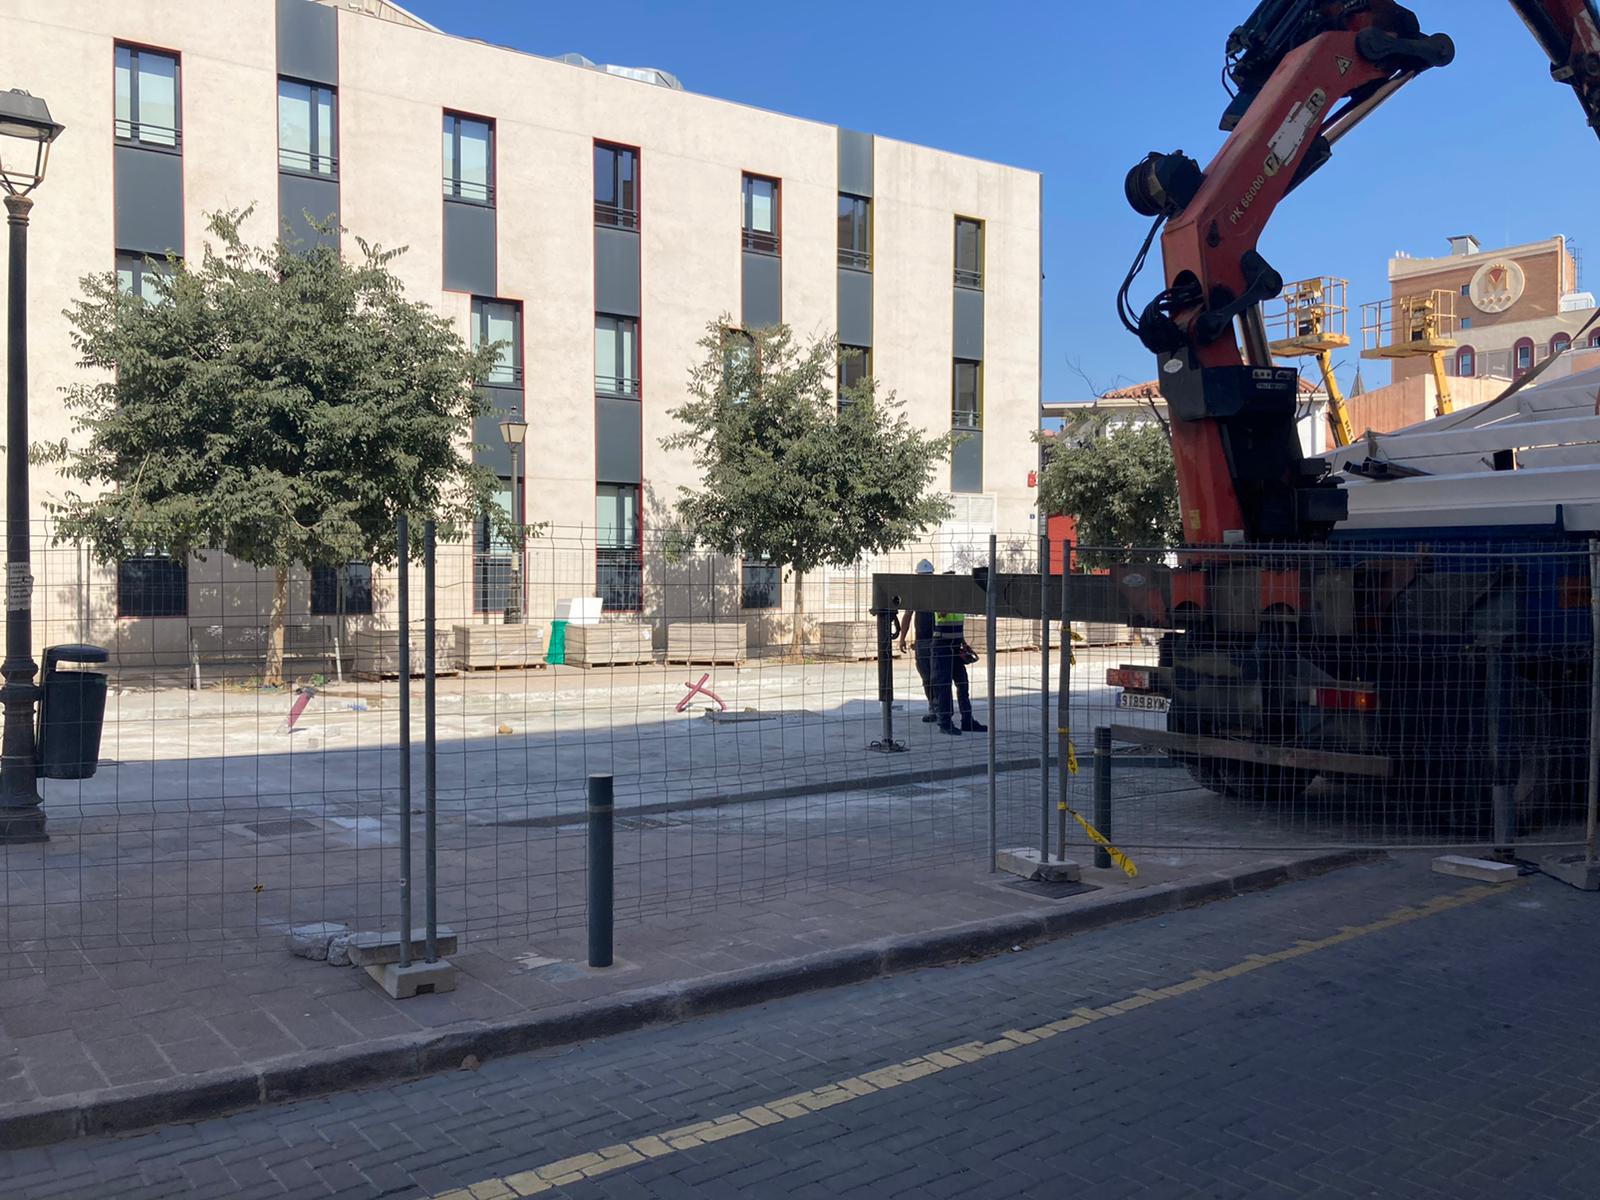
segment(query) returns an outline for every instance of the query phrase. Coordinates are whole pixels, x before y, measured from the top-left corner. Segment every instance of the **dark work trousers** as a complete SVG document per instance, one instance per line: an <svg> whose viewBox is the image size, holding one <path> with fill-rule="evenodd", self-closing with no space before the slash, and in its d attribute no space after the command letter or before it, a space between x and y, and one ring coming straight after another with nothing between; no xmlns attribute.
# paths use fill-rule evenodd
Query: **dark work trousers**
<svg viewBox="0 0 1600 1200"><path fill-rule="evenodd" d="M959 659L960 639L935 637L933 644L931 671L931 688L934 697L935 709L941 724L952 723L956 705L964 722L973 719L968 673L965 664ZM955 704L951 704L953 684Z"/></svg>
<svg viewBox="0 0 1600 1200"><path fill-rule="evenodd" d="M914 648L916 666L930 711L936 711L935 696L932 685L932 663L933 647L930 639L917 639Z"/></svg>

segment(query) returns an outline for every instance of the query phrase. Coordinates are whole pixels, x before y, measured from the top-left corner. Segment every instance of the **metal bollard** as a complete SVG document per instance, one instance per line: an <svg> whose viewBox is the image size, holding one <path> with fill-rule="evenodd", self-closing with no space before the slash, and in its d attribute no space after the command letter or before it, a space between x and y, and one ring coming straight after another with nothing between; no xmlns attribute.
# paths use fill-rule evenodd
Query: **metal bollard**
<svg viewBox="0 0 1600 1200"><path fill-rule="evenodd" d="M437 933L437 760L436 565L436 522L429 517L424 523L424 703L425 715L424 748L425 785L424 861L425 961L430 964L438 961Z"/></svg>
<svg viewBox="0 0 1600 1200"><path fill-rule="evenodd" d="M590 967L610 967L613 961L614 844L613 819L613 777L609 775L590 775L588 779L587 808L588 828L588 893L587 916L588 938L588 963Z"/></svg>
<svg viewBox="0 0 1600 1200"><path fill-rule="evenodd" d="M1111 737L1109 728L1104 726L1095 728L1093 741L1094 757L1094 824L1096 829L1109 840L1112 835L1111 781ZM1112 862L1109 852L1103 847L1097 845L1094 854L1094 867L1103 869L1112 867Z"/></svg>
<svg viewBox="0 0 1600 1200"><path fill-rule="evenodd" d="M398 550L396 585L399 614L397 635L399 664L399 781L400 803L399 846L400 868L400 926L399 967L411 966L412 910L411 759L410 647L409 634L409 566L410 548L407 516L402 514L397 517L396 530Z"/></svg>

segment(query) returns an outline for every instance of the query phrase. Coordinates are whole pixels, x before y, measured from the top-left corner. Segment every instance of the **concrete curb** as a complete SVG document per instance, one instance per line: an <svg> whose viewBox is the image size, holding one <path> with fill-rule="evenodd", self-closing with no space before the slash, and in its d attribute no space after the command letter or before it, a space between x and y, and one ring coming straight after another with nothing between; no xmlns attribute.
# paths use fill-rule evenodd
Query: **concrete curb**
<svg viewBox="0 0 1600 1200"><path fill-rule="evenodd" d="M931 966L951 964L1264 889L1381 857L1381 851L1328 852L1286 862L1276 861L1123 894L1100 893L1062 910L1012 914L916 934L889 938L686 982L645 988L565 1006L520 1019L480 1023L475 1027L404 1035L338 1051L289 1056L253 1067L207 1072L183 1078L63 1096L0 1110L0 1150L48 1144L86 1136L131 1132L163 1124L190 1122L269 1103L307 1098L459 1068L468 1054L483 1060L618 1034Z"/></svg>

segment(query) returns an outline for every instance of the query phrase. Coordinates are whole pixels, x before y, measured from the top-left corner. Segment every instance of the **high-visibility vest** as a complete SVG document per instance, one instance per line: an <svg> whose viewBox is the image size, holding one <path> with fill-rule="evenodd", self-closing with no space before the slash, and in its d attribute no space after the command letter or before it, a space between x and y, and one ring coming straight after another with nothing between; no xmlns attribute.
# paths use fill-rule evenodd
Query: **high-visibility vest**
<svg viewBox="0 0 1600 1200"><path fill-rule="evenodd" d="M935 636L943 638L959 638L964 636L964 613L954 613L936 612L934 616L935 630Z"/></svg>

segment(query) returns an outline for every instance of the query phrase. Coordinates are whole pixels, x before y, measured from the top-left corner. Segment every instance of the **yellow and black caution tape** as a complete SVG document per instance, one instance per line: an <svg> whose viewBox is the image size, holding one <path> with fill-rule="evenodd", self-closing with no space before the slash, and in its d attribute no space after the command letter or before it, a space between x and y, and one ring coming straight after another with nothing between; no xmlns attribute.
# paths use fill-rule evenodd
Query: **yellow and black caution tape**
<svg viewBox="0 0 1600 1200"><path fill-rule="evenodd" d="M1077 821L1091 841L1104 849L1115 864L1130 878L1136 877L1138 873L1136 865L1087 820L1063 801L1058 801L1058 810L1068 813ZM1079 773L1079 766L1073 742L1067 736L1066 745L1068 771L1074 775ZM1069 734L1069 729L1058 726L1058 733L1064 736Z"/></svg>

